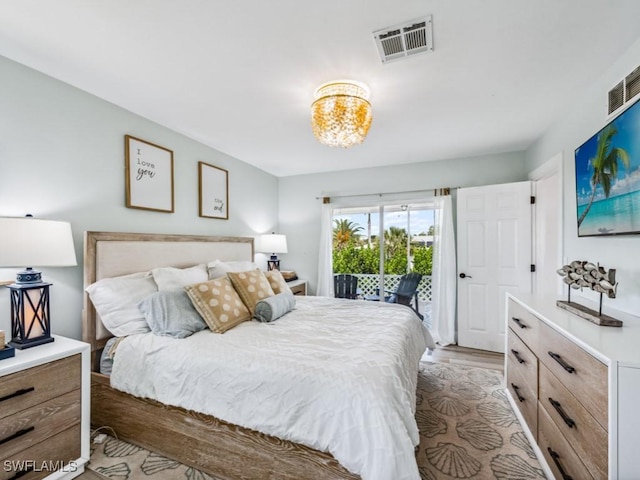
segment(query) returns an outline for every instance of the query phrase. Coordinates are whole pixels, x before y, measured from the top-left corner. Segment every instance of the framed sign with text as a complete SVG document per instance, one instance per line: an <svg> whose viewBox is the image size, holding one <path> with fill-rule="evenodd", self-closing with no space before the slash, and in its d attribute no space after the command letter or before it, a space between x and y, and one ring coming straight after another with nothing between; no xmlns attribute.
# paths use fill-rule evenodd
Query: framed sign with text
<svg viewBox="0 0 640 480"><path fill-rule="evenodd" d="M199 174L199 216L209 218L228 219L228 171L203 162L198 162Z"/></svg>
<svg viewBox="0 0 640 480"><path fill-rule="evenodd" d="M173 213L174 207L173 151L129 135L125 135L125 159L126 207L131 208Z"/></svg>

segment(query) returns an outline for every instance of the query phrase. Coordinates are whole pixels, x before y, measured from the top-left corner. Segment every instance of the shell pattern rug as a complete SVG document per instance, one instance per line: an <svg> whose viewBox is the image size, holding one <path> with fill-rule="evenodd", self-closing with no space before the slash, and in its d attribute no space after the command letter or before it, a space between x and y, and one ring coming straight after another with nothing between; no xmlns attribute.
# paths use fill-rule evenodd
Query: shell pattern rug
<svg viewBox="0 0 640 480"><path fill-rule="evenodd" d="M502 373L494 370L451 364L421 362L418 380L416 418L420 433L420 444L415 451L422 480L470 479L529 480L544 480L545 476L504 393ZM219 480L214 477L129 443L109 437L104 443L92 446L89 469L106 477L117 480Z"/></svg>

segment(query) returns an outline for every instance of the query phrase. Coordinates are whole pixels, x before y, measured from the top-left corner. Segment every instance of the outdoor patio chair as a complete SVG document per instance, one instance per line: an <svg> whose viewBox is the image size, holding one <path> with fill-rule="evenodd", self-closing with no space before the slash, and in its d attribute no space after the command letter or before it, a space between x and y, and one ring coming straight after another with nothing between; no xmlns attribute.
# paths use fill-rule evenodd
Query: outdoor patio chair
<svg viewBox="0 0 640 480"><path fill-rule="evenodd" d="M413 309L420 319L423 320L424 316L419 312L417 288L422 278L422 274L416 273L410 273L402 276L400 279L397 289L390 294L392 295L385 295L384 301L388 303L397 303L408 306ZM377 295L369 295L365 297L366 300L379 301L381 296ZM414 305L411 304L413 299Z"/></svg>
<svg viewBox="0 0 640 480"><path fill-rule="evenodd" d="M353 275L347 274L339 274L334 276L334 295L336 298L357 299L358 294L357 289L358 281L358 277Z"/></svg>

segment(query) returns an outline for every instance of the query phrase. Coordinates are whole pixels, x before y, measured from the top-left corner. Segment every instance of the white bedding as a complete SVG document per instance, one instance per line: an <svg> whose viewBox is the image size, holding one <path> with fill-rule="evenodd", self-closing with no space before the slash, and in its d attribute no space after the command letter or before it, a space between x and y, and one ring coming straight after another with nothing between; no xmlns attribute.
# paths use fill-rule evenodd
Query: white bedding
<svg viewBox="0 0 640 480"><path fill-rule="evenodd" d="M415 417L415 395L419 360L427 347L435 348L430 335L410 308L401 305L317 297L297 297L296 309L272 323L245 322L221 335L205 330L184 339L173 339L148 333L129 336L117 347L111 378L112 387L134 395L209 414L228 422L329 452L346 468L366 480L385 480L420 479L413 448L420 442Z"/></svg>

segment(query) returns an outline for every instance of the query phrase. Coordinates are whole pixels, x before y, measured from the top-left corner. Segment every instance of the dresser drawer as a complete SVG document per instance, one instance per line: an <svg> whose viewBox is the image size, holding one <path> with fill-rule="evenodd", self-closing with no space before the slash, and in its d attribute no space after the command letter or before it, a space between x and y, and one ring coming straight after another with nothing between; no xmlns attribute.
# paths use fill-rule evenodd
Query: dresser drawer
<svg viewBox="0 0 640 480"><path fill-rule="evenodd" d="M0 459L3 461L10 458L17 453L79 423L81 418L81 397L80 390L76 390L37 405L0 420Z"/></svg>
<svg viewBox="0 0 640 480"><path fill-rule="evenodd" d="M81 355L76 355L2 377L0 384L0 419L66 393L80 388L81 380Z"/></svg>
<svg viewBox="0 0 640 480"><path fill-rule="evenodd" d="M539 334L542 323L538 318L512 299L509 299L508 308L508 317L507 326L512 329L521 340L537 355L539 353L536 351L539 341Z"/></svg>
<svg viewBox="0 0 640 480"><path fill-rule="evenodd" d="M592 356L570 340L547 325L543 325L541 331L538 357L555 376L578 400L606 431L608 428L608 404L607 400L608 384L608 367Z"/></svg>
<svg viewBox="0 0 640 480"><path fill-rule="evenodd" d="M544 365L540 369L540 378L539 401L556 425L587 467L593 474L595 478L606 478L608 470L608 434L593 417Z"/></svg>
<svg viewBox="0 0 640 480"><path fill-rule="evenodd" d="M559 479L570 477L574 480L590 480L594 478L589 471L581 461L580 458L569 444L553 421L546 412L544 406L540 404L538 410L538 433L537 442L545 458L555 477Z"/></svg>
<svg viewBox="0 0 640 480"><path fill-rule="evenodd" d="M513 330L509 328L508 332L507 355L508 359L507 363L509 371L513 370L517 370L522 378L534 392L538 392L538 361L535 355L522 341L518 336L514 334Z"/></svg>
<svg viewBox="0 0 640 480"><path fill-rule="evenodd" d="M537 429L537 411L538 405L537 390L534 390L520 374L519 370L508 367L506 380L508 389L516 405L535 438Z"/></svg>
<svg viewBox="0 0 640 480"><path fill-rule="evenodd" d="M20 452L8 460L4 460L0 470L0 480L9 480L19 475L20 480L38 480L46 477L70 462L80 458L81 428L78 424L46 440ZM27 469L28 473L19 474Z"/></svg>

